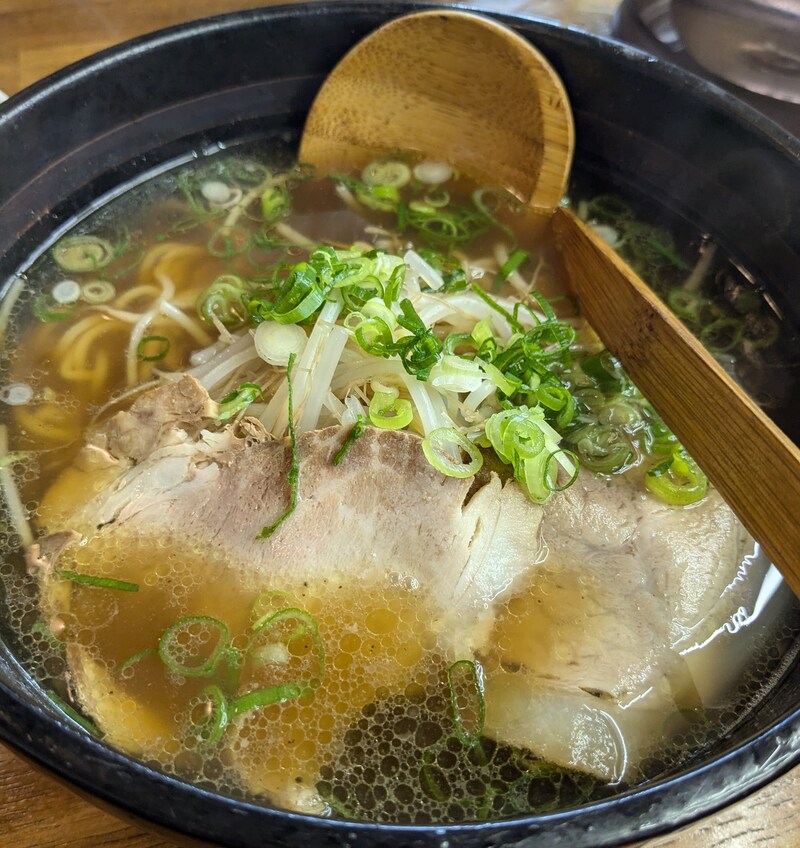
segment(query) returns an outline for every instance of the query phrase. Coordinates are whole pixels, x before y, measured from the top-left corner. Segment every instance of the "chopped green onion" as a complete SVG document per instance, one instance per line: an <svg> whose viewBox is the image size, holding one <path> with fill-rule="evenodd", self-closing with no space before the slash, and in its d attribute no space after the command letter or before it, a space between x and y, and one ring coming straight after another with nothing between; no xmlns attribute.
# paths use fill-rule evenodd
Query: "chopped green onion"
<svg viewBox="0 0 800 848"><path fill-rule="evenodd" d="M554 460L570 475L570 484L575 480L576 470L572 452L560 450L558 445L561 435L546 422L542 407L529 408L524 406L510 408L494 414L485 422L485 437L501 461L512 466L515 478L526 490L528 495L534 502L544 503L556 489Z"/></svg>
<svg viewBox="0 0 800 848"><path fill-rule="evenodd" d="M290 355L301 356L308 342L308 336L303 328L295 324L284 324L273 321L264 321L256 327L253 340L256 351L260 358L272 365L282 367L288 365Z"/></svg>
<svg viewBox="0 0 800 848"><path fill-rule="evenodd" d="M569 323L556 320L547 320L528 330L522 338L522 345L527 359L535 361L545 361L559 359L568 353L577 336L576 330Z"/></svg>
<svg viewBox="0 0 800 848"><path fill-rule="evenodd" d="M629 381L618 360L609 352L605 350L597 354L586 357L580 363L581 370L596 383L597 387L606 394L616 393L623 394L630 385Z"/></svg>
<svg viewBox="0 0 800 848"><path fill-rule="evenodd" d="M100 738L104 735L95 724L81 714L52 690L47 690L47 694L50 700L71 720L92 735L96 737Z"/></svg>
<svg viewBox="0 0 800 848"><path fill-rule="evenodd" d="M62 578L78 584L98 588L104 588L128 592L139 592L139 586L137 583L109 578L81 574L71 570L56 568L54 570L57 575Z"/></svg>
<svg viewBox="0 0 800 848"><path fill-rule="evenodd" d="M233 226L223 226L212 234L206 245L208 251L212 256L228 260L234 256L245 252L251 244L251 233L242 226L235 225Z"/></svg>
<svg viewBox="0 0 800 848"><path fill-rule="evenodd" d="M450 666L447 673L452 713L456 736L465 745L472 747L479 743L485 723L486 710L482 669L472 660L460 660Z"/></svg>
<svg viewBox="0 0 800 848"><path fill-rule="evenodd" d="M413 336L401 338L394 343L395 352L398 352L402 363L407 372L421 381L427 380L431 369L438 361L443 347L442 341L423 323L409 299L402 299L399 304L403 315L398 316L398 324L410 332Z"/></svg>
<svg viewBox="0 0 800 848"><path fill-rule="evenodd" d="M251 159L237 160L231 164L230 169L231 177L240 183L247 185L258 185L264 182L272 176L269 169L259 162Z"/></svg>
<svg viewBox="0 0 800 848"><path fill-rule="evenodd" d="M425 763L420 770L420 783L424 792L435 801L444 802L448 800L451 794L449 784L443 770L437 766L431 763Z"/></svg>
<svg viewBox="0 0 800 848"><path fill-rule="evenodd" d="M669 291L667 298L667 302L669 306L676 315L681 318L699 324L701 312L704 307L708 305L709 300L696 292L681 288L676 288Z"/></svg>
<svg viewBox="0 0 800 848"><path fill-rule="evenodd" d="M458 355L456 351L457 347L468 347L475 348L476 346L470 333L449 333L446 337L443 344L443 349L444 355Z"/></svg>
<svg viewBox="0 0 800 848"><path fill-rule="evenodd" d="M351 429L342 445L333 458L333 465L336 466L340 464L345 457L356 440L362 436L365 428L365 421L362 415L358 415L356 422Z"/></svg>
<svg viewBox="0 0 800 848"><path fill-rule="evenodd" d="M364 255L356 251L339 251L327 245L319 245L311 254L307 260L292 266L281 266L280 273L287 273L281 282L276 276L278 285L276 301L270 302L263 297L253 297L248 304L248 310L255 323L267 320L275 321L286 324L299 322L308 318L321 307L334 288L342 289L346 300L352 303L351 294L356 289L371 296L384 294L384 288L404 265L400 259L379 251L370 251Z"/></svg>
<svg viewBox="0 0 800 848"><path fill-rule="evenodd" d="M291 199L288 189L285 184L280 184L267 187L261 197L261 210L265 221L271 224L288 215L291 211Z"/></svg>
<svg viewBox="0 0 800 848"><path fill-rule="evenodd" d="M524 262L528 259L530 255L528 251L521 249L516 249L509 257L498 270L495 276L493 284L493 290L497 291L511 274L515 272L520 266Z"/></svg>
<svg viewBox="0 0 800 848"><path fill-rule="evenodd" d="M296 626L285 641L286 645L296 639L306 636L310 636L314 646L316 658L318 665L317 673L310 676L308 682L304 686L317 687L321 682L325 673L325 647L315 619L307 611L294 607L288 607L263 617L257 624L247 647L248 654L252 652L256 640L263 636L278 625L287 622L295 622Z"/></svg>
<svg viewBox="0 0 800 848"><path fill-rule="evenodd" d="M228 626L223 622L210 616L200 615L189 615L181 618L165 630L159 642L158 653L165 666L174 673L186 677L207 677L214 673L218 664L230 642L230 634Z"/></svg>
<svg viewBox="0 0 800 848"><path fill-rule="evenodd" d="M413 411L411 403L407 400L399 398L395 393L376 391L370 402L368 412L371 424L381 429L399 430L408 426L413 419Z"/></svg>
<svg viewBox="0 0 800 848"><path fill-rule="evenodd" d="M325 648L315 620L309 613L297 608L285 608L260 619L249 642L247 651L251 656L256 653L255 648L256 642L266 636L268 641L271 637L270 633L277 625L294 622L296 625L288 635L284 635L282 643L288 648L288 644L296 639L309 636L312 641L318 667L315 673L310 675L308 680L281 684L257 690L241 696L229 704L229 713L231 717L244 713L256 708L270 705L282 701L295 699L311 693L322 681L325 671ZM269 646L274 646L274 642L269 642Z"/></svg>
<svg viewBox="0 0 800 848"><path fill-rule="evenodd" d="M431 371L429 377L431 384L434 388L462 393L472 392L482 384L484 377L480 362L466 359L456 355L444 354Z"/></svg>
<svg viewBox="0 0 800 848"><path fill-rule="evenodd" d="M261 389L258 385L251 383L243 383L236 389L223 398L220 402L219 412L217 417L218 421L223 422L235 416L245 409L259 398L263 400L264 396Z"/></svg>
<svg viewBox="0 0 800 848"><path fill-rule="evenodd" d="M291 593L281 590L267 590L260 593L256 599L251 610L250 618L253 623L253 629L258 630L266 621L271 616L278 611L289 608L294 608L295 598Z"/></svg>
<svg viewBox="0 0 800 848"><path fill-rule="evenodd" d="M706 496L708 484L707 477L683 447L677 446L670 457L649 470L645 478L645 484L648 490L670 505L686 505L698 502Z"/></svg>
<svg viewBox="0 0 800 848"><path fill-rule="evenodd" d="M150 656L157 656L159 651L155 648L146 648L132 655L122 662L119 669L120 674L124 676L127 671L140 661Z"/></svg>
<svg viewBox="0 0 800 848"><path fill-rule="evenodd" d="M233 718L257 708L271 705L277 703L296 699L308 694L312 691L307 685L290 683L291 684L282 684L254 691L241 696L230 702L228 706L228 716Z"/></svg>
<svg viewBox="0 0 800 848"><path fill-rule="evenodd" d="M422 442L422 449L430 464L439 471L447 476L462 478L474 476L483 465L483 457L478 448L456 429L451 427L443 427L432 431ZM461 459L461 451L468 455L469 461L465 462Z"/></svg>
<svg viewBox="0 0 800 848"><path fill-rule="evenodd" d="M702 344L712 353L727 353L737 346L741 340L744 332L744 324L742 320L733 318L721 318L706 325L701 329L699 337Z"/></svg>
<svg viewBox="0 0 800 848"><path fill-rule="evenodd" d="M377 316L361 321L356 327L354 334L356 341L363 350L369 354L388 358L392 354L394 343L392 331L384 319Z"/></svg>
<svg viewBox="0 0 800 848"><path fill-rule="evenodd" d="M471 336L478 348L478 356L482 359L489 361L494 358L499 346L495 338L492 330L490 321L485 318L479 321L472 329Z"/></svg>
<svg viewBox="0 0 800 848"><path fill-rule="evenodd" d="M160 361L164 359L170 350L171 345L170 341L166 337L157 335L151 335L143 338L137 346L137 356L140 361L151 362Z"/></svg>
<svg viewBox="0 0 800 848"><path fill-rule="evenodd" d="M406 185L411 180L411 170L405 163L398 161L375 161L366 166L362 173L362 180L369 186L389 186L400 188Z"/></svg>
<svg viewBox="0 0 800 848"><path fill-rule="evenodd" d="M247 315L247 311L244 304L244 295L246 291L246 283L239 277L232 274L226 274L217 278L200 296L197 303L197 311L200 317L209 324L214 324L215 319L228 328L237 326L243 322Z"/></svg>
<svg viewBox="0 0 800 848"><path fill-rule="evenodd" d="M489 418L485 426L485 434L498 457L504 462L515 467L523 460L536 458L545 448L545 438L544 433L526 407L518 407L496 413Z"/></svg>
<svg viewBox="0 0 800 848"><path fill-rule="evenodd" d="M216 747L222 739L229 720L229 710L227 698L219 686L213 684L204 688L199 695L199 701L196 708L202 711L197 720L193 720L193 724L200 736L202 747L207 748Z"/></svg>
<svg viewBox="0 0 800 848"><path fill-rule="evenodd" d="M492 296L482 289L479 285L472 283L470 286L471 290L483 300L494 310L504 317L514 331L523 332L523 326L516 318L495 300Z"/></svg>
<svg viewBox="0 0 800 848"><path fill-rule="evenodd" d="M68 319L73 316L77 305L75 302L67 304L60 304L53 300L49 294L41 293L35 299L33 305L33 312L35 317L40 321L46 323L52 323L62 321Z"/></svg>
<svg viewBox="0 0 800 848"><path fill-rule="evenodd" d="M451 179L454 175L454 168L449 164L444 162L429 160L425 160L414 167L414 177L421 182L428 185L438 185Z"/></svg>
<svg viewBox="0 0 800 848"><path fill-rule="evenodd" d="M57 264L66 271L71 273L75 272L79 273L95 271L104 267L114 259L116 254L113 246L108 240L92 235L81 235L61 239L52 249L52 255Z"/></svg>
<svg viewBox="0 0 800 848"><path fill-rule="evenodd" d="M80 298L81 287L76 281L69 279L62 280L53 287L50 293L53 300L61 306L75 303Z"/></svg>
<svg viewBox="0 0 800 848"><path fill-rule="evenodd" d="M288 407L288 422L291 446L291 463L287 478L290 489L290 500L286 510L270 525L264 527L257 536L258 540L270 537L284 522L293 512L297 506L299 486L299 474L300 466L293 412L293 383L291 373L297 355L292 353L289 358L287 373Z"/></svg>
<svg viewBox="0 0 800 848"><path fill-rule="evenodd" d="M621 471L634 460L634 452L629 440L621 429L607 425L594 424L582 427L570 434L568 440L574 446L582 465L597 473L611 474Z"/></svg>
<svg viewBox="0 0 800 848"><path fill-rule="evenodd" d="M370 187L360 182L355 189L357 199L366 206L377 211L383 211L388 212L394 210L400 201L400 195L396 186L384 185L377 184Z"/></svg>
<svg viewBox="0 0 800 848"><path fill-rule="evenodd" d="M572 422L575 414L575 399L566 387L548 383L540 385L536 390L536 398L542 406L557 413L555 420L556 425L562 430Z"/></svg>
<svg viewBox="0 0 800 848"><path fill-rule="evenodd" d="M107 302L113 299L116 293L116 290L113 284L104 280L97 280L85 283L81 287L81 298L86 302L92 304L97 304Z"/></svg>
<svg viewBox="0 0 800 848"><path fill-rule="evenodd" d="M444 284L439 291L443 293L451 293L465 290L467 286L467 278L465 270L458 261L440 252L430 248L418 247L415 252L436 271L442 278Z"/></svg>
<svg viewBox="0 0 800 848"><path fill-rule="evenodd" d="M576 454L569 450L561 448L550 453L546 461L544 472L544 486L552 492L561 492L572 486L576 480L579 472L579 460ZM559 484L557 479L558 477L558 466L564 467L565 463L565 459L573 466L573 470L569 475L566 482Z"/></svg>

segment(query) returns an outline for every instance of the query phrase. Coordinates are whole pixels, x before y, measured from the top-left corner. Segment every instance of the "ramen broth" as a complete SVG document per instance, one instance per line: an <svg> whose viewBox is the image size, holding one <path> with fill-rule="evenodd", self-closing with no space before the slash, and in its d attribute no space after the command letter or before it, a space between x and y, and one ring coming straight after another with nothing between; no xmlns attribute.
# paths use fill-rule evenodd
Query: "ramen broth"
<svg viewBox="0 0 800 848"><path fill-rule="evenodd" d="M11 291L17 299L6 331L2 484L5 496L3 580L9 636L30 672L69 715L109 743L151 764L210 789L314 813L388 822L466 821L564 808L615 792L666 771L728 730L781 667L774 645L791 642L788 592L777 584L757 548L743 534L709 614L673 639L672 677L632 768L608 772L579 763L554 762L484 731L484 712L491 709L492 681L567 659L569 639L598 613L591 559L577 572L544 548L511 590L485 603L492 612L488 640L477 654L453 646L447 620L424 585L399 561L375 561L368 551L352 551L353 573L346 579L325 571L277 579L264 570L249 570L207 545L170 532L130 537L80 526L83 542L66 547L44 570L23 571L20 552L45 534L72 528L82 505L116 485L115 469L84 462L83 443L146 390L192 368L217 404L240 405L229 419L206 423L211 430L240 426L245 414L264 420L285 384L288 369L244 356L241 366L214 383L208 366L255 327L242 312L243 296L274 284L274 267L303 262L320 241L344 252L355 242L402 256L412 247L445 278L464 276L461 292L478 282L495 298L524 297L526 285L551 299L560 321L575 328L574 354L579 362L602 356L600 344L567 299L546 245L527 242L511 202L498 193L463 215L475 233L469 242L446 243L447 218L427 241L424 226L397 234L398 223L358 179L308 180L303 172L269 164L258 147L204 158L132 189L80 222L70 234L74 254L57 262L58 243L35 260ZM605 378L624 387L613 405L566 365L562 375L588 421L597 409L605 428L639 414L625 435L628 453L605 479L641 487L664 456L650 453L659 422L611 359L604 359ZM367 416L376 393L387 388L393 416L414 396L394 371L351 380L356 406ZM203 320L202 306L212 283L227 276L249 284L219 308L233 310L232 319ZM314 427L338 425L346 412L343 400L327 400ZM601 462L573 425L571 454ZM446 208L440 183L420 188L419 193ZM446 190L467 197L473 189L455 177ZM407 427L423 436L426 424L417 410ZM494 458L494 467L508 477L511 468ZM254 383L250 400L236 392ZM298 325L310 334L313 315Z"/></svg>

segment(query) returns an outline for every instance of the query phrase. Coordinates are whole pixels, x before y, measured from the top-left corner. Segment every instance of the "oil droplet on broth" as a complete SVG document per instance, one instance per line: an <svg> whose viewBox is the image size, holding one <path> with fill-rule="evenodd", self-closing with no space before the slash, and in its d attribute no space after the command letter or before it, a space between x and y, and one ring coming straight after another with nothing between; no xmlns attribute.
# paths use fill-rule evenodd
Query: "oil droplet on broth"
<svg viewBox="0 0 800 848"><path fill-rule="evenodd" d="M71 583L50 594L53 614L67 624L60 637L67 645L78 698L114 744L167 766L175 764L176 753L182 751L180 769L209 770L198 761L193 763L187 749L202 749L196 723L212 708L203 693L210 684L219 685L232 700L247 693L316 676L322 680L310 694L251 710L232 718L213 757L233 768L249 791L284 799L289 788L313 787L322 765L339 755L347 729L367 705L391 693L401 692L419 677L418 666L431 656L435 641L428 626L435 616L411 590L394 584L361 585L329 583L271 586L259 575L249 574L201 551L181 551L162 540L132 540L112 533L66 551L59 566L83 573L138 583L138 592L124 592ZM239 650L238 669L225 656L211 675L192 677L169 671L156 651L166 629L184 616L211 616L230 628L230 646ZM265 635L259 625L277 611L295 608L313 617L324 647L324 669L320 669L312 638L292 638L290 629Z"/></svg>

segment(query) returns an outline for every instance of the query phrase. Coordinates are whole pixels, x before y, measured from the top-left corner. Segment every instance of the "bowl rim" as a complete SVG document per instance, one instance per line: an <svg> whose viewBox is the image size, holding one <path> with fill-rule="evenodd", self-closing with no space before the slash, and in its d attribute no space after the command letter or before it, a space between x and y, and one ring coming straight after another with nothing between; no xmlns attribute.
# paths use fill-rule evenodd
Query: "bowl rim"
<svg viewBox="0 0 800 848"><path fill-rule="evenodd" d="M264 844L264 825L274 825L276 838L288 823L294 832L332 834L335 841L354 846L405 845L446 846L450 837L459 845L478 845L489 839L540 846L537 837L548 839L547 845L613 846L651 837L685 826L747 796L800 763L800 705L786 711L767 728L750 736L741 745L683 773L660 779L609 798L559 812L477 823L441 825L388 825L330 819L268 807L214 793L155 770L77 729L72 723L44 706L22 697L0 679L0 739L30 761L99 800L144 822L198 839L227 841L236 823L250 822L250 834L260 834L260 842L236 841L234 845ZM617 57L637 68L638 72L681 88L710 108L725 113L752 133L766 137L779 152L800 161L800 139L715 84L625 44L533 16L436 3L351 1L280 5L220 14L172 26L122 42L70 65L16 93L0 106L0 128L15 121L31 103L57 96L61 90L103 68L126 64L141 52L259 21L270 22L314 16L345 16L353 12L374 12L386 19L422 9L460 9L485 14L526 33L536 32L599 52L607 58ZM644 817L621 836L620 822L634 820ZM722 782L716 772L723 763L730 769ZM53 725L59 727L59 740L49 739Z"/></svg>

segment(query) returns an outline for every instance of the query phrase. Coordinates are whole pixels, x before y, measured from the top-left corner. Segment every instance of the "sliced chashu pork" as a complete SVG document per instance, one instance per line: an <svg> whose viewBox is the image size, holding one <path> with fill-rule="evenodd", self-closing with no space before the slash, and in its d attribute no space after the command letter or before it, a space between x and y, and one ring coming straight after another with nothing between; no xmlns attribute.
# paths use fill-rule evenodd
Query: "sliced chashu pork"
<svg viewBox="0 0 800 848"><path fill-rule="evenodd" d="M387 568L413 578L436 598L453 645L462 657L468 646L486 654L494 603L519 587L541 556L539 527L542 513L513 482L502 485L494 475L467 500L470 483L441 476L426 462L415 435L367 429L338 467L331 462L345 434L338 428L303 434L298 441L301 464L299 503L294 515L268 540L255 537L284 511L288 498L289 445L270 440L255 423L243 422L245 433L202 431L203 422L215 410L200 386L188 378L148 393L99 432L80 457L73 476L55 487L44 507L50 529L76 529L80 535L180 533L224 553L231 566L295 580L323 569L332 576L363 576ZM542 534L549 553L537 596L533 587L534 614L503 623L501 669L487 681L487 730L500 740L525 747L551 760L613 780L628 777L673 703L674 685L666 678L681 664L671 645L705 617L735 568L737 523L716 493L689 510L664 507L630 482L581 474L575 486L546 505ZM48 572L47 558L34 548L30 559ZM97 700L98 692L85 692L86 707Z"/></svg>
<svg viewBox="0 0 800 848"><path fill-rule="evenodd" d="M338 427L299 435L300 472L297 510L266 540L257 537L285 511L289 498L288 473L292 456L289 442L272 440L255 421L245 419L237 428L217 432L203 429L216 410L203 389L191 377L148 392L95 433L73 467L54 486L43 503L42 516L51 532L29 550L28 565L42 576L44 611L64 614L69 608L69 584L50 577L68 545L88 539L89 550L116 538L133 550L148 538L168 541L179 549L205 550L211 569L240 572L228 583L289 588L322 576L351 586L383 579L388 572L402 576L438 608L439 620L427 622L442 644L462 658L485 641L493 623L494 600L511 590L539 555L541 509L532 505L517 484L491 476L486 484L471 491L471 481L445 477L433 469L422 454L420 439L412 434L367 429L336 467L332 463L348 431ZM79 701L116 745L134 753L155 755L171 731L167 721L142 705L132 712L117 680L91 651L72 644L68 650L72 687ZM298 798L294 775L257 774L243 763L243 778L255 792L266 792L286 806L299 808L310 803L305 794ZM411 680L412 670L386 668L383 675L401 673L400 690ZM363 705L354 693L352 707L355 715ZM227 583L209 575L216 586Z"/></svg>
<svg viewBox="0 0 800 848"><path fill-rule="evenodd" d="M495 474L468 498L472 481L446 477L430 466L421 449L421 438L409 433L366 428L339 465L332 463L348 432L339 426L300 434L297 444L300 464L298 503L290 518L267 539L258 535L282 515L289 501L290 443L271 439L253 420L238 431L209 432L200 428L213 409L204 390L192 377L147 392L127 411L114 416L83 451L77 465L85 484L71 477L61 487L72 495L83 488L86 501L69 503L60 489L43 505L49 529L75 531L85 537L119 534L165 536L180 542L181 536L226 557L230 567L264 575L276 586L283 579L295 583L308 577L361 578L390 571L418 582L446 615L449 629L475 648L485 640L494 600L510 589L539 556L541 512L513 480L503 484ZM100 479L100 492L86 482L91 479Z"/></svg>
<svg viewBox="0 0 800 848"><path fill-rule="evenodd" d="M690 676L678 652L681 640L693 631L706 630L725 618L729 603L720 596L736 574L744 534L738 521L714 489L702 502L688 508L669 507L646 493L640 481L581 474L574 486L547 504L541 530L549 555L518 604L521 612L500 622L496 632L498 660L506 670L490 677L487 686L487 726L494 737L528 748L549 759L614 781L632 777L642 755L659 740L665 717L680 705L700 706Z"/></svg>

